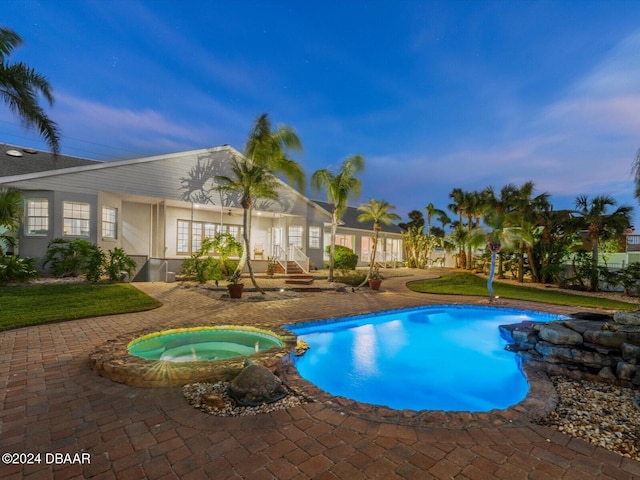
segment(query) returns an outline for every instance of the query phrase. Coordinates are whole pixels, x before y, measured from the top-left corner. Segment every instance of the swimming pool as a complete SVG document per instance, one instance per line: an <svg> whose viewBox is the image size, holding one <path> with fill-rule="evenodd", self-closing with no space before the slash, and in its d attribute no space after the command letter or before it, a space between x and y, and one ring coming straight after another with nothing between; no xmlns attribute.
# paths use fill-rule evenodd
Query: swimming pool
<svg viewBox="0 0 640 480"><path fill-rule="evenodd" d="M541 312L493 307L457 305L439 305L383 312L373 314L286 326L311 347L303 356L296 358L296 366L301 376L331 394L370 404L384 405L394 409L468 411L477 412L506 408L523 400L527 394L529 387L516 355L506 350L507 340L501 336L498 326L529 321L551 321L566 317Z"/></svg>

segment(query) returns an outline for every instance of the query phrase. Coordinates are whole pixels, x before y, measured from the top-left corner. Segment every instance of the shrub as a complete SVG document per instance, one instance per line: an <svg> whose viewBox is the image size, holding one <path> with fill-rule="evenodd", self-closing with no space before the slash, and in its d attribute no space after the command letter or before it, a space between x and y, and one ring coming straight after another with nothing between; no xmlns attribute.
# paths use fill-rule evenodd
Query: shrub
<svg viewBox="0 0 640 480"><path fill-rule="evenodd" d="M117 247L105 254L99 246L82 239L69 240L61 239L55 239L49 243L43 266L50 265L51 274L60 277L85 275L90 282L98 282L106 273L111 281L123 281L127 273L130 279L136 267L136 263L125 252L122 248Z"/></svg>
<svg viewBox="0 0 640 480"><path fill-rule="evenodd" d="M242 251L242 246L231 234L224 234L216 234L214 238L204 238L202 242L200 250L196 252L189 258L184 261L183 266L183 272L185 275L194 276L199 283L205 283L210 280L220 280L225 278L236 269L237 262L228 259L233 255L239 255ZM219 255L218 259L208 256L211 251L216 251Z"/></svg>
<svg viewBox="0 0 640 480"><path fill-rule="evenodd" d="M44 259L43 266L50 265L52 275L60 277L86 275L88 280L97 282L104 273L105 256L100 247L87 241L82 239L68 240L58 238L49 242L47 252Z"/></svg>
<svg viewBox="0 0 640 480"><path fill-rule="evenodd" d="M350 286L360 286L364 281L366 277L366 273L357 271L351 271L349 272L343 272L336 280L342 283L346 284Z"/></svg>
<svg viewBox="0 0 640 480"><path fill-rule="evenodd" d="M334 267L338 269L342 272L343 276L345 276L347 271L351 270L355 270L358 262L358 256L350 248L338 245L335 246L334 263Z"/></svg>
<svg viewBox="0 0 640 480"><path fill-rule="evenodd" d="M117 247L108 251L108 258L106 259L105 270L110 280L119 282L124 281L127 275L130 280L136 267L135 261L128 256L122 248Z"/></svg>
<svg viewBox="0 0 640 480"><path fill-rule="evenodd" d="M10 282L22 282L39 277L38 271L34 264L36 259L28 258L22 258L16 255L6 256L0 256L0 286Z"/></svg>

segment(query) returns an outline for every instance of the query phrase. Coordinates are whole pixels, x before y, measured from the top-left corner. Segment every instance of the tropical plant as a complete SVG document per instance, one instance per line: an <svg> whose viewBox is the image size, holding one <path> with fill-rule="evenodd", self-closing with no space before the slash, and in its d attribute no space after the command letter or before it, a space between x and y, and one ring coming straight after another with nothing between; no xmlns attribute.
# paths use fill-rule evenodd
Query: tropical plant
<svg viewBox="0 0 640 480"><path fill-rule="evenodd" d="M306 183L304 170L300 164L288 156L289 150L302 151L302 143L293 129L285 125L278 125L277 129L273 130L267 113L263 113L257 117L248 137L243 154L255 164L265 168L276 175L283 174L299 191L303 192Z"/></svg>
<svg viewBox="0 0 640 480"><path fill-rule="evenodd" d="M517 218L517 212L513 211L501 214L494 210L489 212L485 218L485 222L492 228L486 235L486 242L488 250L491 252L491 262L487 285L489 293L489 302L495 301L495 296L492 284L495 276L496 261L497 255L504 246L511 246L520 241L530 244L532 240L528 233L518 226L509 226L515 223L514 218Z"/></svg>
<svg viewBox="0 0 640 480"><path fill-rule="evenodd" d="M243 209L243 230L242 235L243 245L241 257L235 272L240 274L246 264L252 283L257 290L263 294L265 293L256 282L250 258L248 254L251 225L251 210L257 198L272 199L277 199L279 183L270 170L245 158L234 158L231 167L232 176L216 176L216 182L220 184L217 188L222 191L233 192L240 194L240 202Z"/></svg>
<svg viewBox="0 0 640 480"><path fill-rule="evenodd" d="M362 212L358 217L359 222L373 221L373 229L374 233L372 253L369 266L369 270L366 278L364 284L371 276L376 260L379 233L382 229L381 224L390 225L395 220L400 220L400 216L392 212L396 207L384 200L378 200L372 199L357 208Z"/></svg>
<svg viewBox="0 0 640 480"><path fill-rule="evenodd" d="M136 267L136 263L121 247L117 247L112 250L109 250L105 260L105 271L111 281L115 281L120 282L125 280L125 278L131 279Z"/></svg>
<svg viewBox="0 0 640 480"><path fill-rule="evenodd" d="M45 258L44 256L43 266L50 265L51 271L54 276L61 277L85 275L89 281L97 282L104 272L105 255L97 245L82 239L67 240L61 238L57 238L49 242Z"/></svg>
<svg viewBox="0 0 640 480"><path fill-rule="evenodd" d="M424 216L421 211L417 210L411 210L407 215L411 221L407 222L402 222L398 223L398 227L403 230L407 231L411 228L416 226L419 227L423 227L425 222L424 221Z"/></svg>
<svg viewBox="0 0 640 480"><path fill-rule="evenodd" d="M59 152L60 133L57 124L49 118L37 101L41 95L51 106L54 102L52 88L45 77L23 62L9 63L8 58L16 47L20 46L23 42L22 38L15 32L5 27L0 27L0 97L13 113L17 115L27 128L36 128L47 143L56 156Z"/></svg>
<svg viewBox="0 0 640 480"><path fill-rule="evenodd" d="M14 233L18 230L22 215L22 195L19 190L12 188L0 189L0 255L4 255L3 245L11 249L16 246L16 239Z"/></svg>
<svg viewBox="0 0 640 480"><path fill-rule="evenodd" d="M571 221L574 231L586 231L591 245L592 260L591 279L590 287L592 291L598 291L598 246L600 240L621 236L630 225L631 220L632 206L619 206L615 211L608 213L609 207L614 207L618 204L613 197L606 195L595 196L591 199L584 195L576 198L576 212L578 216Z"/></svg>
<svg viewBox="0 0 640 480"><path fill-rule="evenodd" d="M183 262L183 272L187 275L193 275L200 284L205 283L210 280L221 280L227 277L237 266L237 262L233 262L228 258L234 255L241 255L242 249L242 245L237 241L233 235L226 233L218 233L212 238L206 237L202 240L200 249ZM211 251L218 253L218 259L210 256Z"/></svg>
<svg viewBox="0 0 640 480"><path fill-rule="evenodd" d="M22 282L39 277L39 273L35 265L35 259L29 258L22 258L16 255L4 256L6 255L0 255L0 286L12 282Z"/></svg>
<svg viewBox="0 0 640 480"><path fill-rule="evenodd" d="M227 278L228 283L232 285L237 285L241 283L242 274L241 271L236 269L230 274Z"/></svg>
<svg viewBox="0 0 640 480"><path fill-rule="evenodd" d="M343 163L338 173L335 173L328 169L322 169L317 171L312 175L311 182L313 188L318 191L324 189L326 190L328 201L333 204L331 223L331 229L329 259L329 281L334 282L334 265L336 232L338 223L341 219L348 204L349 196L358 197L361 187L361 182L355 175L363 170L365 161L363 156L355 155L347 158Z"/></svg>
<svg viewBox="0 0 640 480"><path fill-rule="evenodd" d="M431 202L424 208L427 212L427 235L431 235L431 222L434 217L438 217L442 221L443 227L444 230L445 221L445 217L448 218L443 210L437 209Z"/></svg>

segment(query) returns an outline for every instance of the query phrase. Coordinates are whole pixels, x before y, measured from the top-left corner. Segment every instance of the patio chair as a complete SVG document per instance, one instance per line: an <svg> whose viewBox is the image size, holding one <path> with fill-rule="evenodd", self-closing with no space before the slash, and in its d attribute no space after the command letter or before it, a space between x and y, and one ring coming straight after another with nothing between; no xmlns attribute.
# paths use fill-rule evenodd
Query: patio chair
<svg viewBox="0 0 640 480"><path fill-rule="evenodd" d="M254 260L260 258L260 259L264 259L264 249L262 244L254 244Z"/></svg>

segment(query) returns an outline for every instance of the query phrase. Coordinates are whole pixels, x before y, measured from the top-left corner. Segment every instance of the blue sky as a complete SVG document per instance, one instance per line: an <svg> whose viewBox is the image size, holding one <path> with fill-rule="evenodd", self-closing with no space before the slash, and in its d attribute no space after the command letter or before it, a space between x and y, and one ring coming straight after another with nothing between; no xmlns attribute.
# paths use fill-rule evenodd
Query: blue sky
<svg viewBox="0 0 640 480"><path fill-rule="evenodd" d="M445 209L451 189L475 190L534 181L537 193L549 192L556 208L571 208L576 195L608 194L640 211L633 196L632 163L640 144L640 1L437 1L399 0L341 1L43 0L3 0L1 24L18 32L26 43L12 54L11 61L24 61L48 77L57 100L49 115L62 127L62 153L101 160L131 158L229 144L241 151L252 122L259 113L268 112L273 122L293 126L305 146L304 153L295 155L310 176L316 169L338 167L347 156L361 153L366 159L361 198L352 201L353 206L372 198L389 200L404 219L411 209L423 209L429 203ZM6 108L0 107L0 142L43 148L38 135L24 130ZM324 195L306 190L308 197L324 200Z"/></svg>

